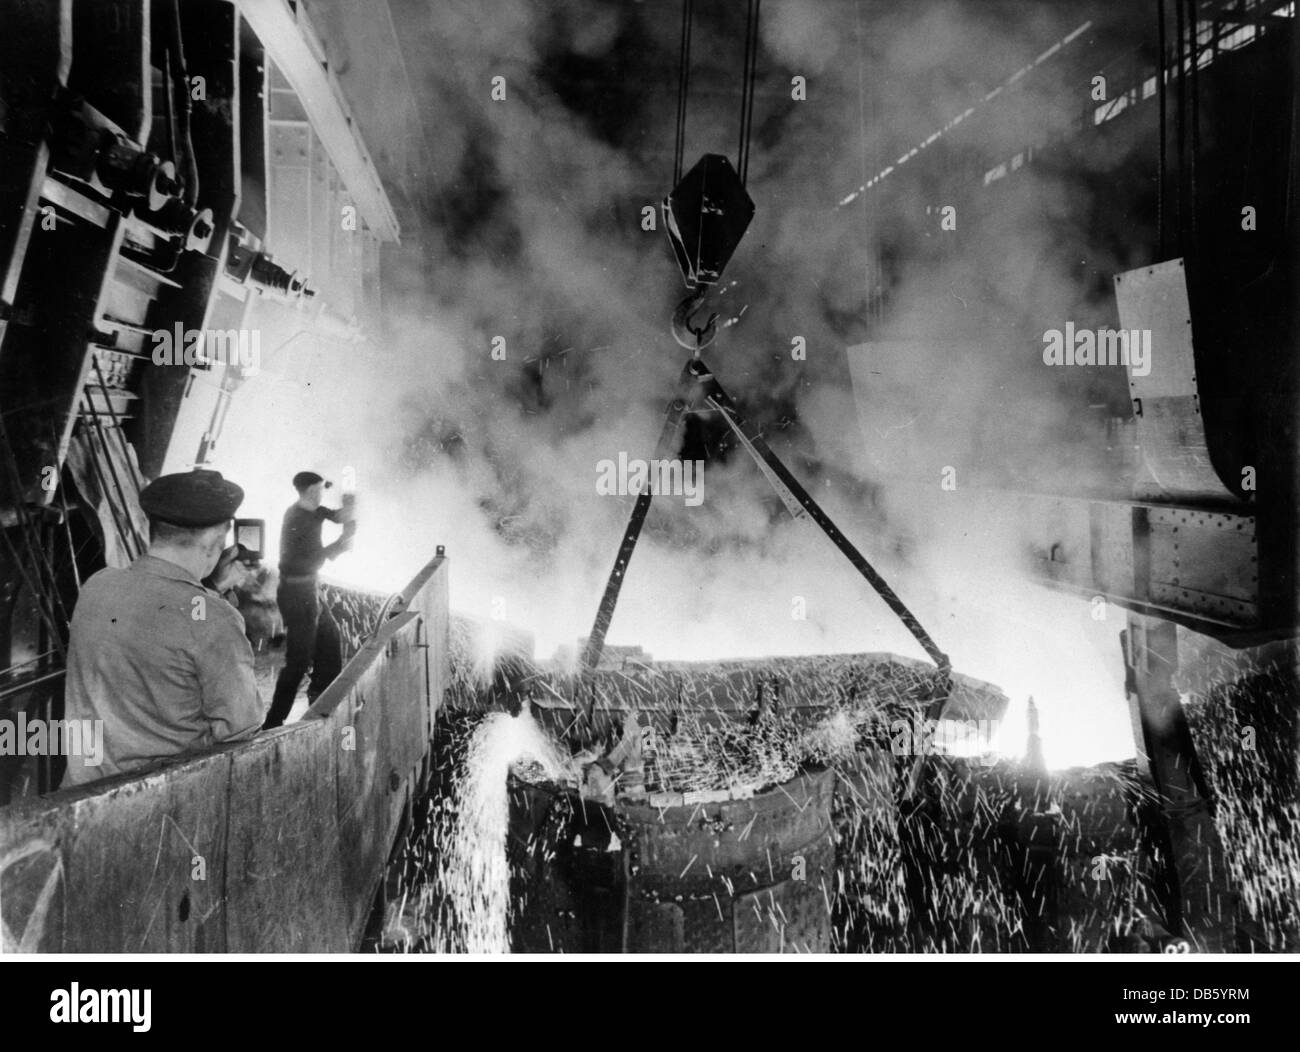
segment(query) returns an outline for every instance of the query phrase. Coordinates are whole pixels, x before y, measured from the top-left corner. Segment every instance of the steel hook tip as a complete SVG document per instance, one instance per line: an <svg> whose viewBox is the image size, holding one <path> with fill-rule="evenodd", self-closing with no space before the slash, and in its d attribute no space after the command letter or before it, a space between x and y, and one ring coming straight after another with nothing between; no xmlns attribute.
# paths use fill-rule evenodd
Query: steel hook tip
<svg viewBox="0 0 1300 1052"><path fill-rule="evenodd" d="M683 348L697 352L712 343L716 336L717 313L710 314L708 321L702 326L697 327L692 322L690 316L707 292L707 288L701 288L681 301L674 312L672 320L672 331L675 339Z"/></svg>

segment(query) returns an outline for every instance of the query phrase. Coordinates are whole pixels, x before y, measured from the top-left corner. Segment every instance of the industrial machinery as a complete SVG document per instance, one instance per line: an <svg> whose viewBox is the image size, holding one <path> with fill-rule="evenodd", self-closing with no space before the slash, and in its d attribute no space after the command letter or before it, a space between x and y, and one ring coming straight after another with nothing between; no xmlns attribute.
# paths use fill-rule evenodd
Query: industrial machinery
<svg viewBox="0 0 1300 1052"><path fill-rule="evenodd" d="M831 816L836 774L830 770L800 771L784 784L752 786L739 799L727 788L701 793L644 795L641 782L653 779L655 719L649 711L629 714L621 740L599 763L621 767L619 798L582 798L551 786L516 782L512 789L512 851L520 885L515 896L526 904L514 928L519 949L600 952L827 952L831 947L832 912L825 888L833 878L835 855ZM748 165L758 6L754 0L747 23L740 148L736 168L722 155L706 154L683 178L680 171L692 5L685 7L675 187L662 204L666 231L689 293L674 312L671 329L677 342L692 351L665 414L654 462L676 459L687 414L718 414L794 517L814 521L906 627L936 666L915 701L931 721L939 719L953 692L952 664L907 606L767 444L759 429L747 423L699 352L716 337L716 315L697 327L690 317L722 275L755 212L743 182ZM648 481L637 496L581 658L575 693L586 727L565 729L567 738L598 737L597 709L609 700L594 681L620 592L656 490ZM722 720L790 719L793 713L776 709L775 696L786 692L760 679L740 690L741 704L756 700L754 712L714 711ZM892 762L888 753L876 751L870 760L879 770L872 795L884 812L893 813ZM918 787L925 755L918 750L901 796L909 800ZM816 699L812 711L826 712L825 698ZM708 720L707 704L691 714Z"/></svg>
<svg viewBox="0 0 1300 1052"><path fill-rule="evenodd" d="M1102 139L1115 119L1147 121L1157 162L1156 239L1149 262L1113 276L1118 328L1160 347L1159 370L1127 363L1132 418L1117 425L1139 454L1129 488L1088 497L1000 490L999 482L975 483L973 514L1012 515L1037 533L1026 569L1046 584L1128 612L1121 643L1140 765L1160 793L1159 817L1147 833L1163 846L1166 924L1201 949L1233 946L1233 897L1216 827L1213 793L1194 745L1180 695L1225 689L1275 673L1295 678L1297 501L1295 305L1297 228L1295 127L1294 90L1260 95L1237 47L1250 40L1294 80L1299 71L1293 13L1250 16L1228 4L1190 4L1157 5L1154 73L1140 62L1108 103L1096 107L1080 134ZM840 533L753 428L747 426L699 352L716 337L716 315L701 325L692 320L754 215L744 184L752 101L748 48L739 164L710 153L681 178L682 128L686 107L690 4L684 14L675 189L664 202L665 226L689 293L673 315L672 335L694 355L682 373L682 391L669 405L655 457L673 457L683 414L717 412L794 515L809 515L868 580L948 679L949 661L870 564ZM863 344L848 353L863 421L899 422L897 428L865 428L871 453L886 477L914 464L907 427L943 429L940 408L921 399L900 403L892 376L916 360L918 350L898 340ZM1219 121L1236 102L1248 98L1290 132L1264 152L1287 151L1275 167L1250 166L1251 142L1206 149L1199 138L1209 105ZM644 490L637 499L582 658L587 676L596 667L622 582L652 499ZM922 145L941 141L909 169L925 179L978 134L978 116L960 130L932 134ZM1249 201L1264 201L1281 222L1267 238L1252 238L1254 207L1226 209L1206 188L1211 185ZM874 190L876 212L889 210L901 177L884 180L921 151L915 148L844 201ZM985 194L1027 163L1053 164L1053 145L1040 144L984 175ZM967 216L972 189L964 168L942 197ZM976 340L1018 338L1010 333L971 333ZM947 691L939 688L929 714L938 717ZM906 788L913 793L922 772L919 759ZM950 362L967 350L955 336ZM1263 170L1292 174L1266 183Z"/></svg>
<svg viewBox="0 0 1300 1052"><path fill-rule="evenodd" d="M27 0L6 4L0 57L0 464L0 714L57 714L68 620L81 580L104 565L124 565L145 549L148 529L136 496L159 473L219 462L225 421L234 394L252 375L280 375L306 344L347 345L361 338L360 318L374 313L380 243L397 239L397 221L305 15L279 3L220 0ZM52 789L60 775L42 760L4 760L0 799Z"/></svg>
<svg viewBox="0 0 1300 1052"><path fill-rule="evenodd" d="M920 518L939 503L1016 539L1020 575L1079 600L1080 617L1108 618L1138 758L1121 772L1047 773L1031 698L1028 761L936 785L960 764L913 753L896 764L875 739L850 726L860 781L806 763L743 788L663 786L668 749L685 713L759 737L866 694L882 666L907 684L896 700L924 719L1008 701L953 671L954 635L928 631L875 564L882 544L853 544L767 442L758 395L729 395L712 305L756 212L749 175L758 79L760 0L716 5L718 37L743 43L738 146L685 167L694 0L683 0L672 186L658 212L687 291L671 315L670 334L689 356L665 412L655 459L675 458L692 423L743 447L793 517L814 521L908 630L930 663L871 654L751 667L672 669L645 659L610 669L604 645L655 491L638 492L573 679L525 671L505 685L515 712L528 689L556 695L535 717L555 738L572 735L600 772L609 735L634 757L618 796L516 777L509 785L519 949L824 951L845 897L885 910L877 873L849 870L849 891L821 889L846 852L912 854L883 880L920 902L958 857L983 889L1010 886L1033 927L1015 948L1072 949L1055 920L1079 921L1097 948L1135 895L1135 866L1101 898L1098 860L1143 857L1155 908L1129 936L1145 949L1269 950L1300 945L1293 861L1299 700L1300 490L1298 339L1300 17L1285 0L1084 0L1006 36L1015 69L973 54L958 84L880 118L893 86L874 78L873 4L815 5L856 28L858 112L838 115L825 180L789 207L836 230L835 348L843 348L875 483L908 487ZM437 171L428 133L440 118L407 72L443 45L436 4L310 0L8 0L0 44L0 717L57 717L69 616L85 575L133 559L147 544L138 490L159 473L219 462L235 435L226 414L256 384L307 378L310 354L353 350L380 312L380 252L398 240L398 217L378 170L412 196L424 276L442 248L470 252L485 201L441 199L476 166L495 103L466 126L466 171ZM357 947L394 837L413 810L446 682L447 580L442 548L399 598L358 605L357 663L305 725L84 795L57 794L59 760L0 757L4 932L24 949L291 950ZM1043 328L1072 329L1078 311L1110 335L1147 333L1160 367L1037 373L1071 431L1069 452L1095 458L1035 473L1035 449L928 444L962 408L979 436L1013 430L1029 414L995 368L1038 369ZM580 92L547 59L566 31L532 44L546 100L581 129L600 77L625 73L585 40ZM340 51L359 68L367 51L393 68L355 120L342 92ZM190 846L173 826L223 860L215 893L192 886ZM404 87L402 113L379 122L383 150L372 160L359 130ZM355 46L328 50L312 25L318 13ZM845 793L861 793L864 828L838 823ZM925 309L909 313L897 288L920 274ZM236 540L262 552L261 520L239 520ZM647 15L610 15L620 49ZM498 699L468 677L457 684L480 710ZM764 141L780 144L788 111L761 125ZM998 33L1011 5L977 3ZM782 63L805 45L779 23ZM963 479L955 494L936 485L946 468ZM1269 841L1243 861L1239 845L1253 836ZM157 836L157 853L137 849L140 829Z"/></svg>
<svg viewBox="0 0 1300 1052"><path fill-rule="evenodd" d="M663 204L666 232L689 293L674 312L672 326L674 339L694 352L681 373L679 394L670 401L654 456L656 462L676 457L680 426L685 413L718 413L795 518L806 515L817 524L879 595L936 664L937 677L927 716L938 719L951 688L951 662L880 574L838 528L765 442L759 429L746 425L736 406L699 354L716 336L716 314L698 328L688 319L710 287L719 280L754 215L754 205L745 189L753 114L759 0L751 0L747 15L738 159L734 168L723 155L705 154L683 178L681 173L689 75L692 4L684 6L674 175L678 182ZM598 664L625 575L654 496L651 485L644 486L637 498L582 655L581 668L588 675ZM920 769L919 756L910 785L914 790ZM592 699L588 696L584 708L590 720Z"/></svg>

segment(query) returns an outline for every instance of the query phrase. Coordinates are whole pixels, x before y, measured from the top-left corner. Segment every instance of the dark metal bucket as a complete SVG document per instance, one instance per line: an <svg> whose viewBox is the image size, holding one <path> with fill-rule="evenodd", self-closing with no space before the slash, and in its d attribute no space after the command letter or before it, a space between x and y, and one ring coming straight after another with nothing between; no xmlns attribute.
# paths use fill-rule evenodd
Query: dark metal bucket
<svg viewBox="0 0 1300 1052"><path fill-rule="evenodd" d="M514 876L512 942L515 952L745 953L826 952L830 951L832 878L835 854L831 822L833 772L814 770L748 799L685 803L667 807L621 802L610 808L548 786L512 781L509 851Z"/></svg>

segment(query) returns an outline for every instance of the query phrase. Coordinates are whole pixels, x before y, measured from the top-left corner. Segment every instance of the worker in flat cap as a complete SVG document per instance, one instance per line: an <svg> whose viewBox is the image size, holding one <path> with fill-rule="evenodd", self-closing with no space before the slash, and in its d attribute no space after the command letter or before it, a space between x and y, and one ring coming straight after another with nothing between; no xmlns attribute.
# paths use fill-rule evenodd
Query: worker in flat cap
<svg viewBox="0 0 1300 1052"><path fill-rule="evenodd" d="M65 686L65 719L102 721L104 746L100 763L94 768L71 756L62 785L77 785L138 768L154 760L257 734L266 711L256 686L252 653L239 612L218 594L241 569L224 545L244 490L215 471L200 469L158 477L140 493L140 504L149 519L150 548L126 568L106 568L89 577L80 591L71 623ZM201 583L215 573L212 589Z"/></svg>
<svg viewBox="0 0 1300 1052"><path fill-rule="evenodd" d="M265 728L280 727L291 712L302 678L310 671L307 694L309 704L332 682L342 668L342 649L338 627L329 608L320 596L318 574L324 563L350 549L356 526L351 495L345 493L341 509L324 507L324 492L333 484L313 471L300 471L291 479L298 496L285 513L280 534L280 557L277 601L287 634L285 664L278 677ZM322 532L324 521L336 522L344 527L339 538L329 545L322 544Z"/></svg>

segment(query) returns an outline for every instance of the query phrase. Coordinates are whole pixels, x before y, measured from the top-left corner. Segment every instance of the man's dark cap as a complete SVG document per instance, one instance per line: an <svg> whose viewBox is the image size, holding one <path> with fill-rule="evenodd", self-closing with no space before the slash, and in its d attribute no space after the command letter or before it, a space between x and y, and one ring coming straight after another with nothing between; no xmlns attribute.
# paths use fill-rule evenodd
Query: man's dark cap
<svg viewBox="0 0 1300 1052"><path fill-rule="evenodd" d="M244 499L244 491L240 486L223 478L219 471L196 469L189 472L164 475L150 483L140 494L140 506L150 518L164 521L178 526L198 529L213 526L231 519Z"/></svg>
<svg viewBox="0 0 1300 1052"><path fill-rule="evenodd" d="M296 490L300 492L317 483L324 483L327 489L332 485L320 475L314 472L308 471L303 471L296 474L293 478L292 483Z"/></svg>

